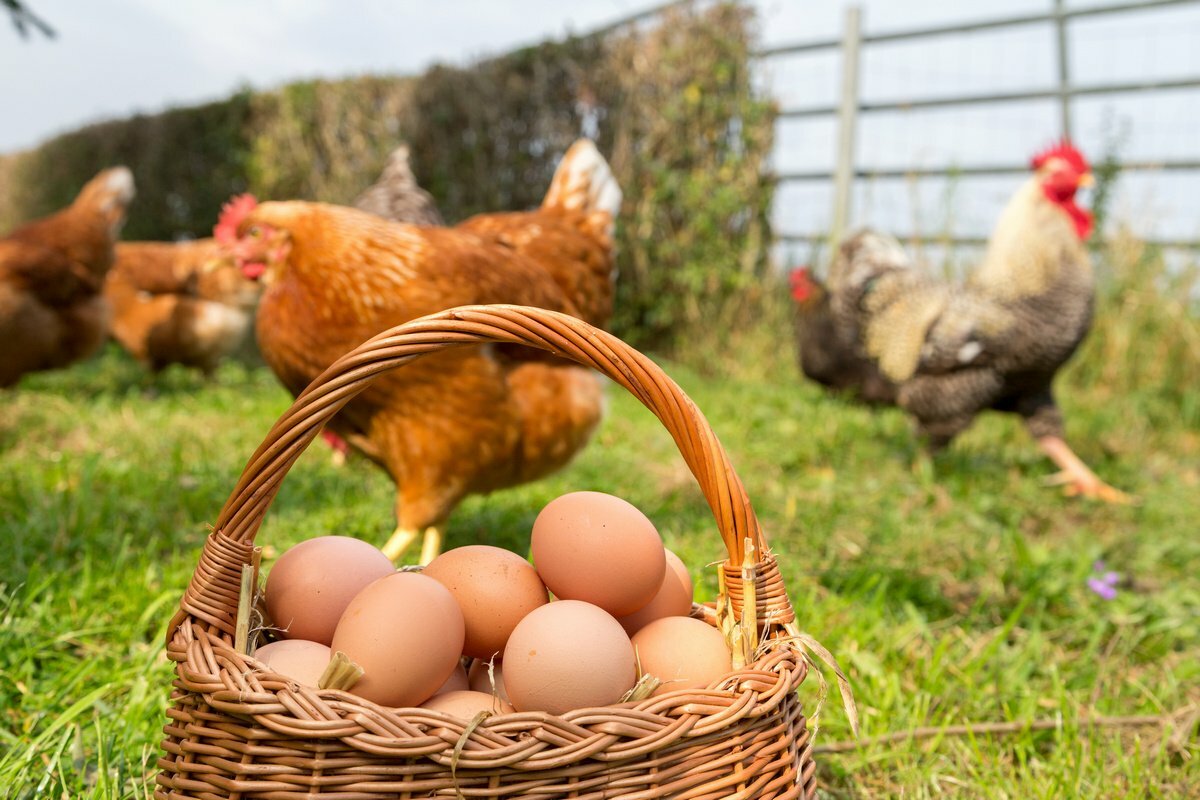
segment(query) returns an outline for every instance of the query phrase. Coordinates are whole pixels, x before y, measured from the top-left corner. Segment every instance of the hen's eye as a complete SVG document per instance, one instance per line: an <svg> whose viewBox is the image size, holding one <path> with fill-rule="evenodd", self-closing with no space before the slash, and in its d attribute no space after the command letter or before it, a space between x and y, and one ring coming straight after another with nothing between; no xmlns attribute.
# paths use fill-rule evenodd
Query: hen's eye
<svg viewBox="0 0 1200 800"><path fill-rule="evenodd" d="M258 226L252 226L248 231L248 235L253 238L257 238L261 236L262 232L261 228Z"/></svg>

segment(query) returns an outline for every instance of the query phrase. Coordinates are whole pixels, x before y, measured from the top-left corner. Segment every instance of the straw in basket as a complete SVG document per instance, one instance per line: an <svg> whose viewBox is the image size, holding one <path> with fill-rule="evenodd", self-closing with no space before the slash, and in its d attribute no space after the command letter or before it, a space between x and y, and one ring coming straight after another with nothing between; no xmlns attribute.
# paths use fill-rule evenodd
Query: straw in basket
<svg viewBox="0 0 1200 800"><path fill-rule="evenodd" d="M808 671L787 594L750 502L720 443L695 405L653 362L615 337L567 315L519 306L470 306L420 318L380 334L340 359L300 395L252 456L220 515L168 632L167 654L177 665L154 797L372 800L440 797L611 800L706 799L757 800L812 797L815 787L810 735L796 692ZM243 567L254 560L254 538L287 471L325 423L378 375L433 351L490 342L528 345L596 369L636 396L668 429L709 503L728 556L720 570L721 596L715 607L696 607L693 614L721 627L733 649L735 671L706 689L675 691L641 701L552 715L537 711L505 714L467 723L440 712L414 708L386 708L339 690L309 688L272 672L234 647Z"/></svg>

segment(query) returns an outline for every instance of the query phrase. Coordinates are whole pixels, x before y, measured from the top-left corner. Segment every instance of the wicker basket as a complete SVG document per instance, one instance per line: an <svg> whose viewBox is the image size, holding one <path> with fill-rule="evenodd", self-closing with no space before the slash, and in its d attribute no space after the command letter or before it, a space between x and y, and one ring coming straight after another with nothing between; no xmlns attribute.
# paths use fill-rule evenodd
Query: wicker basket
<svg viewBox="0 0 1200 800"><path fill-rule="evenodd" d="M219 517L168 633L167 654L177 665L155 794L156 798L331 798L357 800L426 798L737 799L808 798L814 793L814 771L809 732L795 691L807 675L807 662L797 641L793 612L749 501L718 440L691 399L650 360L614 337L566 315L516 306L475 306L453 309L401 325L370 340L334 364L304 392L274 426L248 464ZM552 716L541 712L505 714L469 724L433 710L384 708L343 691L312 689L266 670L259 662L234 650L241 569L252 561L254 537L287 471L328 419L377 375L435 350L489 341L534 346L597 369L635 395L668 428L709 503L729 557L720 570L722 595L715 607L697 607L694 613L721 627L734 648L736 671L706 689L675 691L646 700Z"/></svg>

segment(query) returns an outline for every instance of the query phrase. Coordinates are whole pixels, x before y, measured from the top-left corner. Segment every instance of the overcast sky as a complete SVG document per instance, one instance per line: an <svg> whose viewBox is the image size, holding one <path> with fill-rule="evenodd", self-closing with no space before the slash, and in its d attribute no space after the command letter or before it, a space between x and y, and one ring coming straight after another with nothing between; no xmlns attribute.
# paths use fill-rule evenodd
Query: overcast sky
<svg viewBox="0 0 1200 800"><path fill-rule="evenodd" d="M414 73L435 62L462 63L539 40L587 30L658 4L657 0L93 0L25 0L60 33L54 41L35 35L22 42L7 25L0 26L0 153L23 148L88 122L224 97L241 86L270 87L296 79L374 73ZM1038 25L870 46L863 51L862 98L876 100L1053 87L1056 65L1052 26ZM1034 101L994 106L864 114L856 147L860 168L1019 163L1060 132L1055 101ZM1070 24L1071 72L1080 84L1200 76L1200 1L1148 11L1077 19ZM1075 101L1076 139L1095 158L1115 133L1123 133L1121 155L1139 159L1200 159L1200 90L1088 97ZM915 229L984 235L1013 186L1013 178L967 180L957 187L939 179L858 181L855 220L901 231ZM1124 175L1115 211L1141 233L1177 238L1200 237L1200 172ZM1047 11L1054 0L861 0L866 31L877 32ZM761 85L785 106L835 103L841 74L837 50L760 62ZM763 44L829 39L840 34L845 4L836 0L755 0ZM831 169L836 136L835 120L828 118L780 122L774 164L780 171ZM827 182L782 185L774 213L778 231L819 232L829 223L830 187ZM1068 0L1068 7L1108 5L1120 0Z"/></svg>
<svg viewBox="0 0 1200 800"><path fill-rule="evenodd" d="M267 87L305 77L333 77L365 73L413 73L436 61L458 63L573 30L580 32L654 4L641 0L445 0L436 3L429 0L26 0L30 8L59 32L53 41L35 34L23 42L0 16L0 92L6 111L0 115L0 152L23 148L89 121L222 97L242 86Z"/></svg>

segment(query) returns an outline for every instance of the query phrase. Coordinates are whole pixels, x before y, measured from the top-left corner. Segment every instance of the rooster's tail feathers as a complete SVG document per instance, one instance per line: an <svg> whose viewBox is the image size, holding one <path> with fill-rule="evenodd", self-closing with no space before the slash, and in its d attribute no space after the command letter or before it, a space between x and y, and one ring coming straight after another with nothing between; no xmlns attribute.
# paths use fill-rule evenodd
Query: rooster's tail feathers
<svg viewBox="0 0 1200 800"><path fill-rule="evenodd" d="M892 236L865 228L843 242L830 270L830 285L840 290L861 288L875 278L887 272L908 270L913 267L912 261L899 242Z"/></svg>
<svg viewBox="0 0 1200 800"><path fill-rule="evenodd" d="M542 205L543 209L556 208L581 211L587 214L604 213L608 215L608 231L611 236L613 222L621 205L622 193L608 164L592 142L587 139L579 139L570 147L557 168Z"/></svg>

